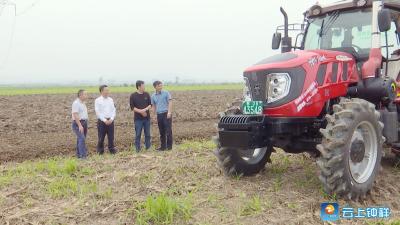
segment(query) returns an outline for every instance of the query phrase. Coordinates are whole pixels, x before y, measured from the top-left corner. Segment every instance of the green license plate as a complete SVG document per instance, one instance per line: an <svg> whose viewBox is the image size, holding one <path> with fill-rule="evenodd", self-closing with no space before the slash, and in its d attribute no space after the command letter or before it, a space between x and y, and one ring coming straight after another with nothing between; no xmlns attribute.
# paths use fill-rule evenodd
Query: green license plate
<svg viewBox="0 0 400 225"><path fill-rule="evenodd" d="M243 114L257 115L262 114L263 110L263 102L261 101L245 101L242 106L243 112Z"/></svg>

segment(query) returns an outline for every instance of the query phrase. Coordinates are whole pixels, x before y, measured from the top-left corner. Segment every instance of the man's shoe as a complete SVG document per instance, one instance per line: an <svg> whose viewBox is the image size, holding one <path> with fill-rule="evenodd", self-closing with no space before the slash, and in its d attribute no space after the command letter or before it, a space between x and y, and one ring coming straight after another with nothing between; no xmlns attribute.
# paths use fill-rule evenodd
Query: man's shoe
<svg viewBox="0 0 400 225"><path fill-rule="evenodd" d="M160 151L165 151L167 149L163 148L158 148L155 150Z"/></svg>
<svg viewBox="0 0 400 225"><path fill-rule="evenodd" d="M168 147L168 150L172 150L172 147Z"/></svg>

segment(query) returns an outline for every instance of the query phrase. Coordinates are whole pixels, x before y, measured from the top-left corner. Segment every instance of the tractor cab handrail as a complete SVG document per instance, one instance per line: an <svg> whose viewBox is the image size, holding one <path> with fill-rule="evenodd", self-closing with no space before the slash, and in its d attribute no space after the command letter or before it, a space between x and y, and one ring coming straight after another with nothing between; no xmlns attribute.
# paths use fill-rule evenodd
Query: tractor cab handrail
<svg viewBox="0 0 400 225"><path fill-rule="evenodd" d="M288 31L304 31L306 26L306 24L302 23L291 23L293 24L288 24ZM279 25L281 26L277 26L276 31L276 32L281 31L285 31L285 26L283 25Z"/></svg>

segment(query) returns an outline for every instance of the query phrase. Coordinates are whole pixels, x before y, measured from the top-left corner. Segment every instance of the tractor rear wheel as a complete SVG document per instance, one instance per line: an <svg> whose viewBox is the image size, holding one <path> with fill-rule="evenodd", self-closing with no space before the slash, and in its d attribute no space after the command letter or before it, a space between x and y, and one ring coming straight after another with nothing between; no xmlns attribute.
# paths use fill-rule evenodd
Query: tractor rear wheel
<svg viewBox="0 0 400 225"><path fill-rule="evenodd" d="M385 139L382 135L383 125L380 121L380 113L375 109L375 105L363 99L347 99L343 98L338 104L333 106L334 115L327 115L326 118L328 123L326 129L320 129L322 136L322 143L316 146L321 153L321 157L316 160L321 172L319 177L323 184L325 191L330 194L334 194L355 200L359 198L365 198L367 192L371 190L375 179L380 169L382 153L382 146Z"/></svg>
<svg viewBox="0 0 400 225"><path fill-rule="evenodd" d="M242 175L249 176L255 174L259 172L264 168L266 163L270 162L270 158L272 147L259 148L255 149L249 149L247 150L241 149L220 147L219 139L218 135L213 139L216 142L217 148L214 152L217 158L219 165L221 169L227 176L231 176ZM220 118L226 115L231 115L240 114L241 112L240 105L242 101L238 100L228 106L227 111L219 113Z"/></svg>

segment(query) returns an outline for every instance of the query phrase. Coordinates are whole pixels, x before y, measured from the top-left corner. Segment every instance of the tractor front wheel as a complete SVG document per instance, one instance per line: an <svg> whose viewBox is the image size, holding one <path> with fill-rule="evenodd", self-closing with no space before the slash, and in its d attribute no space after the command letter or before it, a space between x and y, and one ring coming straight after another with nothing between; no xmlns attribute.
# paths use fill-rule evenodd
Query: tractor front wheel
<svg viewBox="0 0 400 225"><path fill-rule="evenodd" d="M227 176L231 176L242 175L249 176L255 174L259 172L264 168L266 163L271 161L270 158L272 150L272 146L268 147L252 149L242 149L221 147L219 141L218 135L214 138L217 148L214 152L217 158L219 165L221 169ZM241 100L237 100L231 104L229 104L227 109L223 112L219 113L219 117L221 118L226 115L236 115L241 113L240 104L241 106Z"/></svg>
<svg viewBox="0 0 400 225"><path fill-rule="evenodd" d="M367 192L371 190L372 186L380 168L382 153L382 146L385 140L382 135L383 125L379 120L381 114L375 109L375 105L362 99L348 99L342 98L339 104L333 106L334 115L327 115L326 118L328 123L326 128L320 130L322 137L322 143L316 146L321 153L321 157L317 161L321 173L319 177L323 184L325 191L330 194L336 194L351 199L356 200L361 197L365 198Z"/></svg>
<svg viewBox="0 0 400 225"><path fill-rule="evenodd" d="M266 163L270 161L271 149L267 147L245 150L230 148L223 148L219 148L214 152L218 159L218 163L223 172L228 176L244 175L247 176L253 175L259 172L264 168Z"/></svg>

